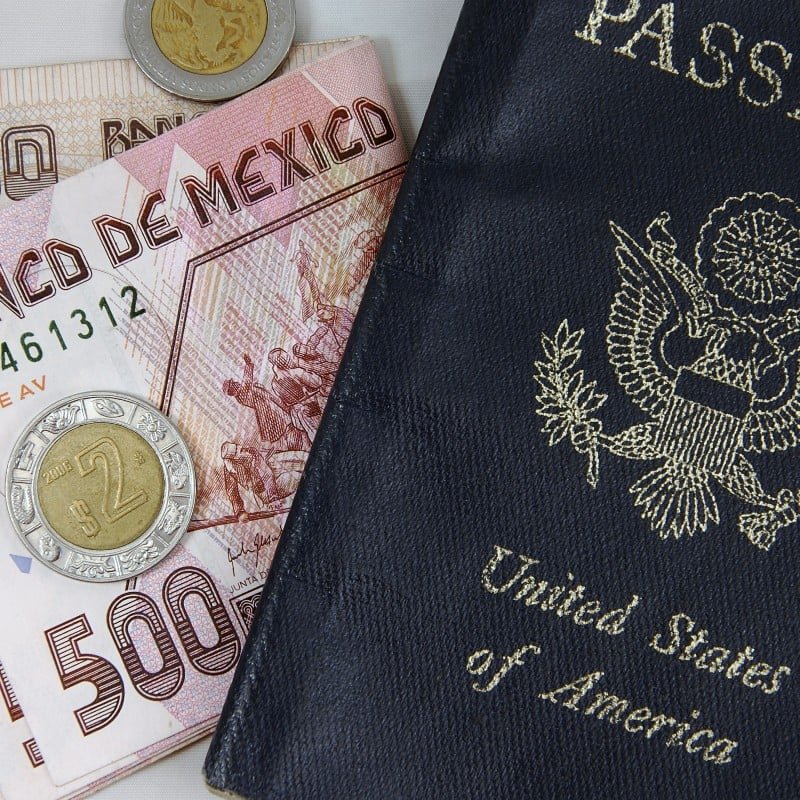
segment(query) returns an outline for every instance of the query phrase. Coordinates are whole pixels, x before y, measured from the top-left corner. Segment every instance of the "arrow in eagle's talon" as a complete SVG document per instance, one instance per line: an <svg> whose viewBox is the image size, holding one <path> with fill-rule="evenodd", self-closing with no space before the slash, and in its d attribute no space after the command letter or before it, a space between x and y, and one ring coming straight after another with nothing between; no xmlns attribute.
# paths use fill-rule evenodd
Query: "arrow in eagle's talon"
<svg viewBox="0 0 800 800"><path fill-rule="evenodd" d="M769 550L775 542L779 531L792 525L800 519L800 495L792 490L785 489L779 492L776 497L772 499L773 505L771 510L760 513L743 514L739 518L739 528L752 544L764 550Z"/></svg>

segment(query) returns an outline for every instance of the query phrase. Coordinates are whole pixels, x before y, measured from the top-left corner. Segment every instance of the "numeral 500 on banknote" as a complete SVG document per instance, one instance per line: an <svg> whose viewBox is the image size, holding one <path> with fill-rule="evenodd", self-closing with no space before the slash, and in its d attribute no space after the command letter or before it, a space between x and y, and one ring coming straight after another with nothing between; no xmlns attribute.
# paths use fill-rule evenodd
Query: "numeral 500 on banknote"
<svg viewBox="0 0 800 800"><path fill-rule="evenodd" d="M138 592L127 592L119 596L109 607L106 618L107 626L131 683L137 693L148 700L163 701L175 696L185 684L187 664L202 675L223 675L233 668L240 654L240 639L211 577L205 571L192 567L179 567L163 582L162 601L172 626L171 631L158 604L148 595ZM85 682L95 685L96 696L92 702L74 711L77 723L85 735L98 731L115 719L122 709L125 696L125 686L119 670L107 659L84 651L81 642L92 635L93 630L86 615L80 615L44 632L64 690ZM146 626L155 645L156 653L148 654L149 663L145 663L131 634L131 625L135 621ZM189 597L199 599L213 626L213 635L207 638L208 631L196 627L195 618L187 610L186 602ZM201 639L201 635L214 643L206 646Z"/></svg>

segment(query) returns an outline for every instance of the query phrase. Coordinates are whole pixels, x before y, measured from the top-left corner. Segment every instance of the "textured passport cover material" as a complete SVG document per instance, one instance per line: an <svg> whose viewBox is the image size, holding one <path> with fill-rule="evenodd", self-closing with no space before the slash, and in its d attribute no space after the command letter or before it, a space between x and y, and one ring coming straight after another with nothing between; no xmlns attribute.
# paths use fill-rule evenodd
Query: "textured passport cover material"
<svg viewBox="0 0 800 800"><path fill-rule="evenodd" d="M800 306L800 40L794 6L786 2L613 0L467 1L261 604L254 629L205 767L210 785L251 798L795 798L800 790L799 728Z"/></svg>

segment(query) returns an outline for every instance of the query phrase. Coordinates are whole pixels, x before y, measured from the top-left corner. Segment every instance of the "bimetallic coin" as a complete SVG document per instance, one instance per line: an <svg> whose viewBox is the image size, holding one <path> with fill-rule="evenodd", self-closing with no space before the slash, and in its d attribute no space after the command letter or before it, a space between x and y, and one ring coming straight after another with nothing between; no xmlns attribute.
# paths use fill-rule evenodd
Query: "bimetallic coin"
<svg viewBox="0 0 800 800"><path fill-rule="evenodd" d="M13 449L6 482L7 507L16 532L34 556L54 570L68 576L94 582L122 580L140 574L162 560L178 542L188 526L195 503L196 483L192 459L182 438L170 421L154 408L139 399L118 393L90 393L71 397L46 410L30 424Z"/></svg>
<svg viewBox="0 0 800 800"><path fill-rule="evenodd" d="M132 56L147 75L161 87L177 95L201 101L215 101L233 97L251 89L268 79L286 57L295 33L295 15L294 0L125 0L125 34Z"/></svg>

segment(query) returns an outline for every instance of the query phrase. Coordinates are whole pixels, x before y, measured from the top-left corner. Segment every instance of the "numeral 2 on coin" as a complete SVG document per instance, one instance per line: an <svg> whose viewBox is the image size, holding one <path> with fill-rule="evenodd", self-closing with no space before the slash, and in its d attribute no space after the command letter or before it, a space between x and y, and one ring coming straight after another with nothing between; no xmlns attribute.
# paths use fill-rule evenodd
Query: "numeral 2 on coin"
<svg viewBox="0 0 800 800"><path fill-rule="evenodd" d="M102 437L76 455L75 459L78 465L81 477L86 477L95 472L98 463L102 466L104 477L104 492L101 510L106 520L113 524L148 501L148 495L142 490L123 499L123 472L121 455L115 442L107 437Z"/></svg>

